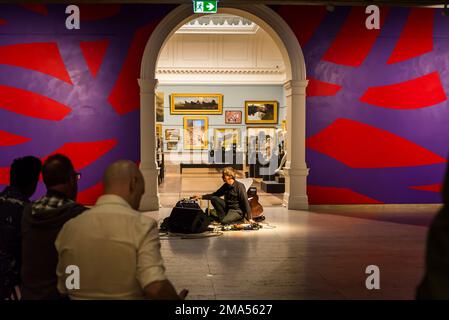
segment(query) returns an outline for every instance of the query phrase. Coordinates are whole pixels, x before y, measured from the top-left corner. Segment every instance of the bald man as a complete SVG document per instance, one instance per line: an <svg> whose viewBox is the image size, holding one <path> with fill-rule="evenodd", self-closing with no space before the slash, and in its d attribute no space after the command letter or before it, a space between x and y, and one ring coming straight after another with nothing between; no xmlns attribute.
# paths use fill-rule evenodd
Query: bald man
<svg viewBox="0 0 449 320"><path fill-rule="evenodd" d="M109 166L104 175L104 194L98 200L95 207L68 222L61 231L55 243L59 256L59 262L57 268L58 290L73 299L184 299L188 291L184 290L178 295L173 286L166 278L164 265L160 252L159 234L157 222L153 219L143 215L137 211L141 198L145 191L143 177L137 166L131 161L118 161ZM79 286L78 288L76 278L79 270Z"/></svg>

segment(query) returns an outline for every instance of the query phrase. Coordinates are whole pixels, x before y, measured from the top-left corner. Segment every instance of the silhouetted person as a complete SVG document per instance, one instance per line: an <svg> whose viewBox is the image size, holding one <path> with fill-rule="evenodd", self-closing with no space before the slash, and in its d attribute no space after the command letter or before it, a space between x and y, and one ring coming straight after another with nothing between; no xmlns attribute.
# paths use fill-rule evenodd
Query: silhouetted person
<svg viewBox="0 0 449 320"><path fill-rule="evenodd" d="M58 154L49 157L43 164L42 173L44 183L48 189L46 195L25 208L22 223L22 299L59 299L60 295L57 289L57 282L56 269L58 257L54 242L60 230L66 222L86 210L85 207L75 202L77 194L77 186L80 174L75 171L71 162L66 156Z"/></svg>
<svg viewBox="0 0 449 320"><path fill-rule="evenodd" d="M426 259L425 272L423 279L417 290L416 298L420 300L439 299L449 299L449 166L447 167L443 186L442 195L444 205L434 219L428 232L427 239Z"/></svg>
<svg viewBox="0 0 449 320"><path fill-rule="evenodd" d="M23 212L25 205L29 203L29 198L35 193L42 165L40 159L31 156L15 159L10 168L10 185L5 188L0 194L0 301L10 297L15 287L20 285L21 251L21 223Z"/></svg>
<svg viewBox="0 0 449 320"><path fill-rule="evenodd" d="M157 223L154 219L137 212L144 191L144 179L136 164L130 161L117 161L108 167L104 176L104 195L99 198L95 206L81 215L66 223L59 235L55 244L59 254L59 261L57 269L58 281L58 288L62 294L68 294L71 299L183 299L187 293L185 289L178 295L170 282L166 277L164 264L160 252L159 232ZM80 272L80 288L66 288L67 273L65 268L70 265L76 265Z"/></svg>

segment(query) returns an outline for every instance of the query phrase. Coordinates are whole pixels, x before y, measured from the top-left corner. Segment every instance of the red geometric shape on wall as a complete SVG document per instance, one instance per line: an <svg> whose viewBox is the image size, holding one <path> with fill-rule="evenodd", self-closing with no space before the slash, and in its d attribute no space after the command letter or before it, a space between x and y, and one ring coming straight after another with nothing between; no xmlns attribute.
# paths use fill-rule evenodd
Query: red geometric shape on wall
<svg viewBox="0 0 449 320"><path fill-rule="evenodd" d="M21 144L30 141L31 139L17 135L1 130L0 131L0 147L11 146Z"/></svg>
<svg viewBox="0 0 449 320"><path fill-rule="evenodd" d="M65 105L47 97L33 92L11 87L0 85L0 108L13 112L27 116L42 119L56 121L62 120L65 117L71 112L71 109Z"/></svg>
<svg viewBox="0 0 449 320"><path fill-rule="evenodd" d="M423 8L411 8L406 24L394 49L387 63L391 64L409 59L424 54L433 50L433 30L435 10Z"/></svg>
<svg viewBox="0 0 449 320"><path fill-rule="evenodd" d="M399 167L429 165L447 162L444 158L414 143L392 133L363 123L347 119L337 119L336 121L317 134L307 139L307 147L311 149L327 155L339 161L352 168L378 168Z"/></svg>
<svg viewBox="0 0 449 320"><path fill-rule="evenodd" d="M77 6L79 6L81 14L80 17L81 21L93 21L105 19L120 14L121 4L81 4Z"/></svg>
<svg viewBox="0 0 449 320"><path fill-rule="evenodd" d="M80 44L81 49L90 71L93 76L95 77L100 67L107 49L110 40L102 40L100 41L81 41Z"/></svg>
<svg viewBox="0 0 449 320"><path fill-rule="evenodd" d="M307 95L308 97L321 96L332 96L336 94L342 87L339 85L318 80L310 78L306 89Z"/></svg>
<svg viewBox="0 0 449 320"><path fill-rule="evenodd" d="M48 15L48 10L45 4L33 4L29 3L31 4L20 4L22 7L33 12L43 15Z"/></svg>
<svg viewBox="0 0 449 320"><path fill-rule="evenodd" d="M76 170L80 170L94 162L115 147L118 141L114 139L109 140L90 142L75 142L67 143L57 150L56 150L49 155L56 154L61 154L65 155L70 158Z"/></svg>
<svg viewBox="0 0 449 320"><path fill-rule="evenodd" d="M109 98L109 101L118 114L123 115L139 108L140 104L139 87L137 80L140 76L140 67L145 46L152 32L158 23L157 21L137 30L135 34L126 58L121 69L120 73Z"/></svg>
<svg viewBox="0 0 449 320"><path fill-rule="evenodd" d="M73 84L66 69L57 44L53 42L50 43L31 43L1 46L0 47L0 64L12 65L29 69L47 74L62 80L70 84Z"/></svg>
<svg viewBox="0 0 449 320"><path fill-rule="evenodd" d="M347 188L327 187L308 185L307 188L307 193L310 204L380 204L383 202L371 198Z"/></svg>
<svg viewBox="0 0 449 320"><path fill-rule="evenodd" d="M440 79L438 72L434 72L418 78L395 84L375 87L369 87L360 99L360 101L373 105L386 108L399 109L417 109L432 106L445 101L447 98Z"/></svg>
<svg viewBox="0 0 449 320"><path fill-rule="evenodd" d="M104 188L103 184L104 183L100 182L93 186L82 191L78 192L77 199L78 202L84 205L94 205L99 197L103 194Z"/></svg>
<svg viewBox="0 0 449 320"><path fill-rule="evenodd" d="M440 193L442 190L442 185L441 183L437 183L437 184L424 185L418 186L414 186L408 187L411 189L426 191L435 192Z"/></svg>
<svg viewBox="0 0 449 320"><path fill-rule="evenodd" d="M359 7L353 7L345 23L332 44L323 57L323 60L342 65L351 66L355 67L360 66L369 54L381 31L376 29L368 30L365 25L366 20L368 16L365 12L365 7L361 6ZM382 26L388 13L388 8L382 7L380 11L380 26Z"/></svg>
<svg viewBox="0 0 449 320"><path fill-rule="evenodd" d="M9 185L10 181L10 168L8 167L4 168L0 168L0 185Z"/></svg>
<svg viewBox="0 0 449 320"><path fill-rule="evenodd" d="M7 21L3 19L0 19L0 26L8 24L7 23Z"/></svg>
<svg viewBox="0 0 449 320"><path fill-rule="evenodd" d="M287 23L292 30L295 34L302 48L305 46L320 25L327 13L325 6L308 6L284 5L279 8L278 13Z"/></svg>

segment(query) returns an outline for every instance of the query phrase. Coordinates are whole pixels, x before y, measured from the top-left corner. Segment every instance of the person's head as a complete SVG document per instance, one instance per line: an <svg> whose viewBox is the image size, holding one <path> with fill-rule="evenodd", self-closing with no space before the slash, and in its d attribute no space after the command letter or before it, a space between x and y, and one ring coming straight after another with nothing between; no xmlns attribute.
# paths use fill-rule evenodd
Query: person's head
<svg viewBox="0 0 449 320"><path fill-rule="evenodd" d="M69 158L61 154L56 154L48 157L45 161L43 165L42 172L43 180L48 190L54 190L62 193L66 195L69 199L76 200L77 193L78 189L78 179L80 178L80 174L76 172L72 163Z"/></svg>
<svg viewBox="0 0 449 320"><path fill-rule="evenodd" d="M233 168L231 167L227 167L223 169L222 176L223 181L228 184L231 185L234 183L235 179L235 172Z"/></svg>
<svg viewBox="0 0 449 320"><path fill-rule="evenodd" d="M103 180L104 184L104 194L113 194L119 196L129 203L133 209L138 210L142 196L145 192L144 178L138 167L134 162L126 160L121 160L113 163L106 169Z"/></svg>
<svg viewBox="0 0 449 320"><path fill-rule="evenodd" d="M10 185L20 190L20 191L26 198L30 198L36 190L37 185L42 166L41 160L35 157L31 156L25 156L27 157L18 158L14 160L10 168Z"/></svg>

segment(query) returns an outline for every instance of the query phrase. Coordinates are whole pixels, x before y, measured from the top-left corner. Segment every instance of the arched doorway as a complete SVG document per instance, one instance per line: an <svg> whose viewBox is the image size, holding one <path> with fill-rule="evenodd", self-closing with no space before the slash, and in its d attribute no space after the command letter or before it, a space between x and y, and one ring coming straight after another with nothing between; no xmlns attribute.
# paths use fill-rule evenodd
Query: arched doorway
<svg viewBox="0 0 449 320"><path fill-rule="evenodd" d="M284 20L268 7L264 5L225 5L219 12L239 15L255 22L268 32L280 49L286 63L287 80L284 85L284 89L286 97L287 115L287 162L285 166L286 178L286 188L284 196L284 203L288 209L308 209L308 201L306 187L306 182L308 171L305 161L305 90L307 85L305 65L303 54L296 37ZM139 81L140 91L141 169L145 179L146 191L141 203L141 209L150 211L159 210L159 205L155 137L155 89L157 85L156 72L156 63L161 49L171 34L188 20L198 16L192 14L192 5L180 5L166 16L155 29L146 45L141 66L141 75Z"/></svg>

